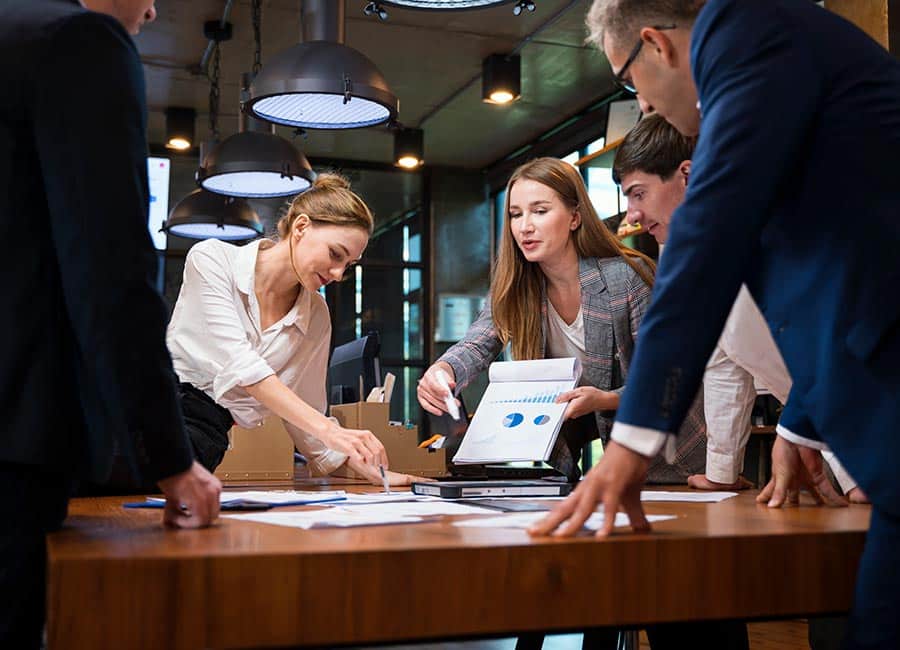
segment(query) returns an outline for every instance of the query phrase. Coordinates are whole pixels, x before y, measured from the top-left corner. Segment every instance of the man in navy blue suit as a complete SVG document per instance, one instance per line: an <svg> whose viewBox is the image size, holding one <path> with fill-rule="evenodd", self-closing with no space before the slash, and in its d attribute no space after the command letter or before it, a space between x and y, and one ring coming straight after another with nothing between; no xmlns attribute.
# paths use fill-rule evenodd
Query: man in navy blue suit
<svg viewBox="0 0 900 650"><path fill-rule="evenodd" d="M147 230L148 195L145 91L140 60L130 36L155 17L154 0L0 0L0 225L4 317L0 339L0 493L8 498L0 530L0 648L39 648L45 599L45 535L64 520L72 482L83 477L102 483L109 475L115 448L147 470L142 479L157 482L166 496L165 523L183 528L208 525L218 515L221 484L195 461L183 427L171 362L165 344L166 311L154 288L157 261Z"/></svg>
<svg viewBox="0 0 900 650"><path fill-rule="evenodd" d="M900 143L900 63L855 26L805 0L595 0L588 18L593 40L604 49L618 83L637 92L644 112L656 111L685 135L700 134L685 201L673 217L667 251L658 270L653 303L644 319L610 446L576 492L531 532L572 534L600 500L608 512L623 508L637 530L648 528L638 497L649 457L669 446L694 394L741 282L746 282L764 314L794 381L773 456L773 471L780 486L767 495L771 506L781 505L784 490L797 478L810 482L821 469L810 450L828 443L873 501L872 522L859 572L848 642L850 648L900 648L900 553L900 475L895 467L900 456L900 188L895 157ZM611 517L599 535L611 532Z"/></svg>

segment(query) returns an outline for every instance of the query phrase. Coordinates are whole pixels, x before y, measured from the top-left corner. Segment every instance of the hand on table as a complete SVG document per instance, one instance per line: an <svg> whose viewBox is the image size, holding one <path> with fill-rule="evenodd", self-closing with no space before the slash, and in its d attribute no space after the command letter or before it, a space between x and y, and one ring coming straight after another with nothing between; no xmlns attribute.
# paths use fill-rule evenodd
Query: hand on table
<svg viewBox="0 0 900 650"><path fill-rule="evenodd" d="M856 504L866 504L871 503L867 495L861 488L857 486L849 490L846 495L850 502Z"/></svg>
<svg viewBox="0 0 900 650"><path fill-rule="evenodd" d="M557 403L569 402L564 415L565 420L577 418L591 412L603 410L613 410L618 408L619 394L601 390L592 386L582 386L560 394L556 399Z"/></svg>
<svg viewBox="0 0 900 650"><path fill-rule="evenodd" d="M730 490L744 490L754 487L752 483L742 476L738 476L738 479L732 483L720 483L709 480L705 474L696 474L688 477L687 482L688 486L694 489L711 491Z"/></svg>
<svg viewBox="0 0 900 650"><path fill-rule="evenodd" d="M445 362L437 362L427 369L417 384L417 398L422 408L431 414L439 416L447 412L445 401L448 392L437 379L437 372L442 371L446 374L452 397L456 386L455 374L451 366ZM459 406L459 400L455 400Z"/></svg>
<svg viewBox="0 0 900 650"><path fill-rule="evenodd" d="M388 458L382 442L370 431L366 430L350 429L343 428L335 422L330 422L330 426L319 438L326 446L347 455L348 459L359 465L368 465L370 472L379 473L379 465L388 468Z"/></svg>
<svg viewBox="0 0 900 650"><path fill-rule="evenodd" d="M373 485L382 486L383 483L379 468L373 468L367 464L358 462L348 458L346 463L346 467L361 475ZM386 471L385 475L388 481L390 487L405 487L411 485L412 482L430 482L435 480L407 474L390 471ZM340 476L340 467L335 474Z"/></svg>
<svg viewBox="0 0 900 650"><path fill-rule="evenodd" d="M603 503L605 516L603 526L595 532L597 537L605 537L612 531L616 513L621 509L628 515L633 530L637 532L648 532L650 528L640 503L640 494L649 464L649 459L611 440L597 465L591 469L571 495L557 506L544 518L529 529L529 534L536 536L552 534L556 536L570 536L579 531L599 503Z"/></svg>
<svg viewBox="0 0 900 650"><path fill-rule="evenodd" d="M165 526L183 528L196 528L208 526L215 521L219 514L221 486L220 481L195 460L189 469L183 472L158 481L159 486L166 498L163 520Z"/></svg>
<svg viewBox="0 0 900 650"><path fill-rule="evenodd" d="M818 505L824 504L833 507L848 506L847 500L838 493L832 485L825 471L822 456L818 450L792 443L781 436L777 436L772 451L772 478L755 500L759 503L766 503L769 507L778 508L785 504L794 505L799 504L799 490L805 488L809 491Z"/></svg>

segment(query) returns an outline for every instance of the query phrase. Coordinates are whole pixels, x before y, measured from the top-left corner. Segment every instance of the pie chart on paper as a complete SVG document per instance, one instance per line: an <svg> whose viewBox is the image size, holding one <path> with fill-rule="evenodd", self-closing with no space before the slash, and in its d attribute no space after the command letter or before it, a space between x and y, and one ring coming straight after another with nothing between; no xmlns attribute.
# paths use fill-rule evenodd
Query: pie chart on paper
<svg viewBox="0 0 900 650"><path fill-rule="evenodd" d="M524 421L524 416L520 413L513 413L507 414L504 418L502 423L504 427L508 428L512 428L518 426Z"/></svg>

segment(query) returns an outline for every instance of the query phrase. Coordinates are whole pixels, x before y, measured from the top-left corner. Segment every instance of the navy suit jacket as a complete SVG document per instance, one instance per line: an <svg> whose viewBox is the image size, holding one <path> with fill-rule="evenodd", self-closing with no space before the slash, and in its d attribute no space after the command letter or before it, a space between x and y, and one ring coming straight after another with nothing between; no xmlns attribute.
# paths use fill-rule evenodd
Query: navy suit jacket
<svg viewBox="0 0 900 650"><path fill-rule="evenodd" d="M704 368L742 281L746 281L768 321L795 383L781 423L802 436L826 440L877 506L900 513L900 479L896 467L900 454L900 163L900 63L854 25L806 0L709 0L697 18L691 38L691 64L701 103L701 127L685 201L673 216L667 251L658 270L653 302L643 322L629 380L617 418L622 422L669 432L676 431L701 381Z"/></svg>
<svg viewBox="0 0 900 650"><path fill-rule="evenodd" d="M4 242L0 263L4 314L0 339L0 462L39 466L54 471L73 472L102 482L110 472L114 449L147 462L144 479L152 481L187 469L193 461L175 392L174 375L164 339L167 312L153 286L158 262L147 231L148 202L145 89L137 49L120 24L110 17L84 10L75 2L60 0L0 0L0 203L0 241Z"/></svg>

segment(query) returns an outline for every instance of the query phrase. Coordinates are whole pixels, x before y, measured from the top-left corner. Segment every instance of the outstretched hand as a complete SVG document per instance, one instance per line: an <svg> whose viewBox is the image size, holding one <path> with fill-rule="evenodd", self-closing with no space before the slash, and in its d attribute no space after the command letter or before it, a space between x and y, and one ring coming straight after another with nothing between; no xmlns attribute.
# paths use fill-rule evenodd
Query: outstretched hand
<svg viewBox="0 0 900 650"><path fill-rule="evenodd" d="M758 503L764 503L773 508L782 507L785 503L796 506L799 502L799 489L807 489L818 505L825 505L833 507L848 506L848 501L835 490L825 471L823 458L818 450L793 443L777 435L772 451L772 478L756 499Z"/></svg>
<svg viewBox="0 0 900 650"><path fill-rule="evenodd" d="M605 515L603 526L595 532L597 537L606 537L612 532L616 514L621 508L628 516L634 532L648 532L650 527L640 502L640 494L649 464L649 459L613 441L607 446L598 464L591 469L572 494L555 508L543 519L530 528L528 532L534 536L548 535L561 536L570 536L580 530L585 522L595 511L598 504L602 503Z"/></svg>

